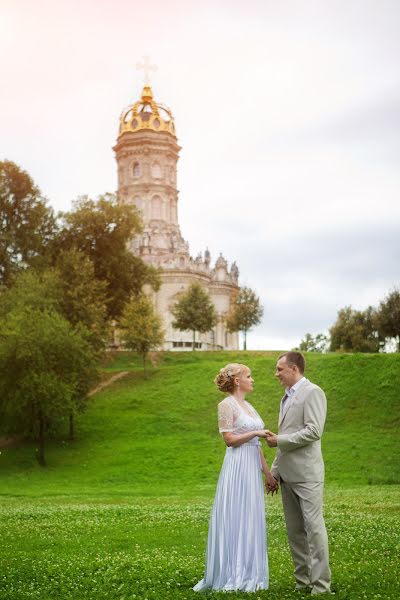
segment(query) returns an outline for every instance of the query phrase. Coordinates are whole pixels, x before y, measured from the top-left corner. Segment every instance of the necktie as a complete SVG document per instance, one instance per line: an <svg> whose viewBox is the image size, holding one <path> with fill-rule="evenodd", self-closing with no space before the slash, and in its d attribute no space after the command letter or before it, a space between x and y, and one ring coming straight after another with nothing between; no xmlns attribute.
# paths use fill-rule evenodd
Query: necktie
<svg viewBox="0 0 400 600"><path fill-rule="evenodd" d="M285 393L284 397L282 398L281 405L283 411L284 405L285 403L288 397L289 396Z"/></svg>

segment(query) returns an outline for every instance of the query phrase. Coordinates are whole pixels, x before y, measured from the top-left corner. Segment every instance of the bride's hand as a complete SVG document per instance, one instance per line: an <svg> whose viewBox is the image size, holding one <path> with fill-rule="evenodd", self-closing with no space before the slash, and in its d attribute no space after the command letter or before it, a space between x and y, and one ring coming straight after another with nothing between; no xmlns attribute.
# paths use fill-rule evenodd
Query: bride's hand
<svg viewBox="0 0 400 600"><path fill-rule="evenodd" d="M260 430L256 432L256 435L259 437L266 439L268 436L268 432L265 430Z"/></svg>

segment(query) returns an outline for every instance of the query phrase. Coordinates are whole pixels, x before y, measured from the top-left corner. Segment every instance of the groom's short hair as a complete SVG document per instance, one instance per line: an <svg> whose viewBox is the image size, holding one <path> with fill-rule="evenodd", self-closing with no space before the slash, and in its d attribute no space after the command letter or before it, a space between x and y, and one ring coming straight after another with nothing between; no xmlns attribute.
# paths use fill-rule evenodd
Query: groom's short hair
<svg viewBox="0 0 400 600"><path fill-rule="evenodd" d="M298 368L301 374L303 374L305 370L305 360L303 355L299 352L294 351L291 351L284 353L278 358L280 359L284 357L286 357L286 361L289 366L291 366L296 365Z"/></svg>

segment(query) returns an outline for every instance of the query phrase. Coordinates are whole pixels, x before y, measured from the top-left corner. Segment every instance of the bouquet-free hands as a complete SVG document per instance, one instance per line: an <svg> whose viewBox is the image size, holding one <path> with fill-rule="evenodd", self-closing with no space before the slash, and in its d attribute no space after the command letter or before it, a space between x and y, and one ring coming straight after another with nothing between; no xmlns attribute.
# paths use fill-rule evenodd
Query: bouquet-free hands
<svg viewBox="0 0 400 600"><path fill-rule="evenodd" d="M269 430L265 430L266 434L266 443L267 443L269 447L277 447L278 443L278 436L274 433Z"/></svg>

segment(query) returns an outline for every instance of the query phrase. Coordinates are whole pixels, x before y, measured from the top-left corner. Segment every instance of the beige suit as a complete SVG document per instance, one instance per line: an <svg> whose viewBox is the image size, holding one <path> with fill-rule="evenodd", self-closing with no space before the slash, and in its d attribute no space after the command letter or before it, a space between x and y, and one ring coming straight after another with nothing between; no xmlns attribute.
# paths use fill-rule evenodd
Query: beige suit
<svg viewBox="0 0 400 600"><path fill-rule="evenodd" d="M289 542L295 569L294 573L298 589L310 587L313 594L330 592L330 573L327 535L323 515L323 495L324 465L321 450L321 439L326 417L326 398L324 392L317 386L306 379L292 396L288 397L280 411L278 434L278 447L276 456L271 468L272 475L281 481L282 498Z"/></svg>

